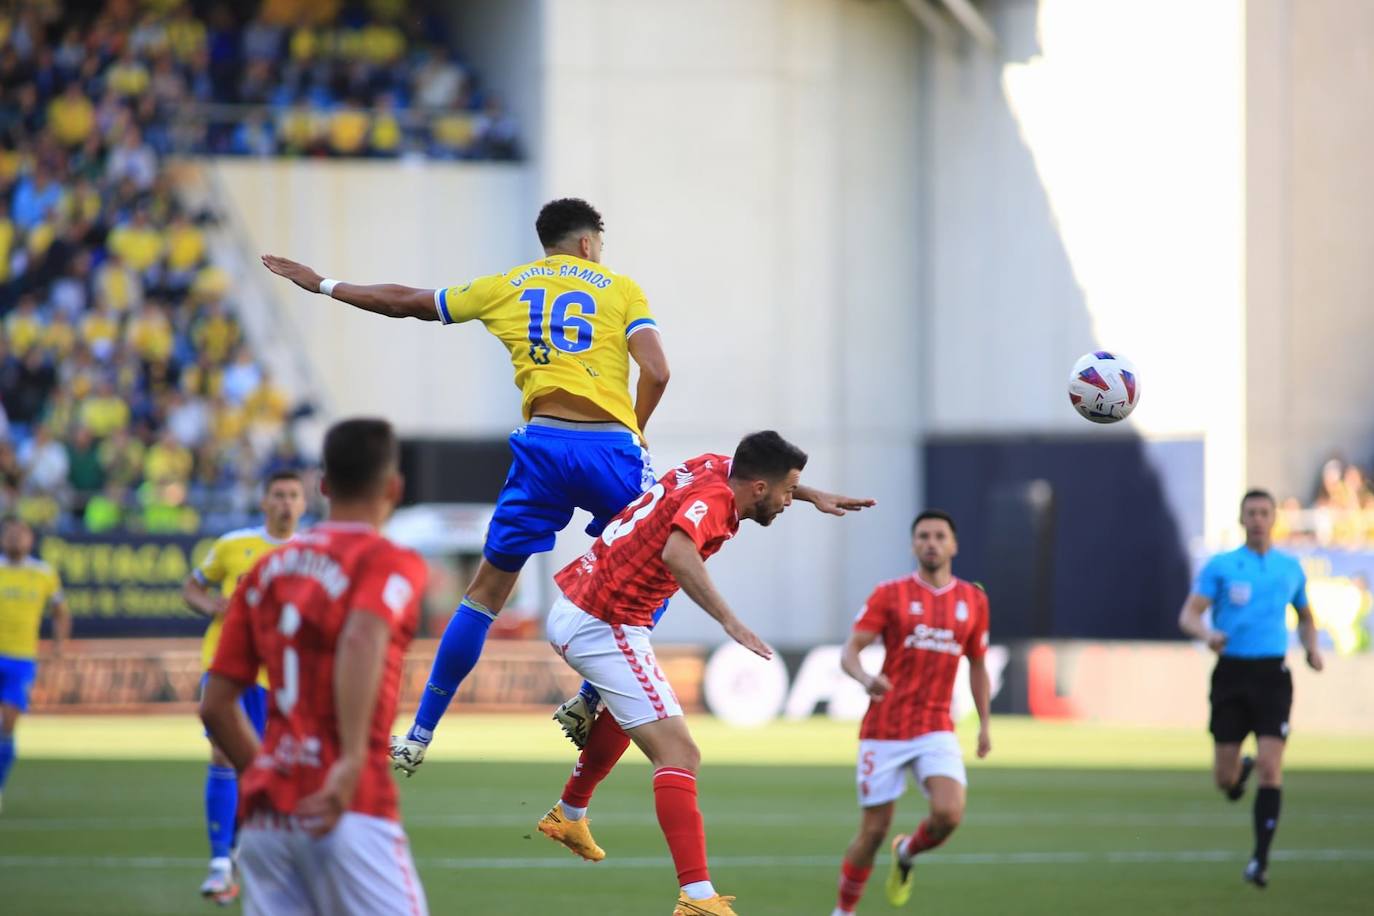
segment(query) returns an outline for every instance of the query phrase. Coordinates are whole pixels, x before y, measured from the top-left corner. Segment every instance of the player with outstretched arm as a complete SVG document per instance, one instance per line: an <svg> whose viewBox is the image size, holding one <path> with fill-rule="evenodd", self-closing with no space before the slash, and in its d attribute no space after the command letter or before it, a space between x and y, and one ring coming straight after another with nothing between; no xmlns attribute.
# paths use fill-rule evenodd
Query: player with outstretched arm
<svg viewBox="0 0 1374 916"><path fill-rule="evenodd" d="M852 916L861 898L877 852L889 832L897 798L904 794L909 773L928 800L928 814L912 834L895 836L886 891L891 905L903 906L911 896L914 858L944 843L960 824L965 806L967 777L950 710L960 656L968 657L971 690L980 721L976 755L983 759L990 751L990 678L984 661L988 643L989 605L983 588L952 576L952 562L958 547L954 518L939 509L920 512L911 528L917 570L912 574L880 584L865 602L842 653L842 670L863 685L872 700L861 727L857 780L861 824L842 861L838 900L832 916ZM875 675L864 670L859 652L880 639L886 650L882 671Z"/></svg>
<svg viewBox="0 0 1374 916"><path fill-rule="evenodd" d="M578 507L594 517L586 532L597 536L612 517L654 482L643 432L668 385L669 369L656 324L642 288L631 278L602 266L603 219L587 201L569 198L552 201L541 208L535 226L545 257L462 285L433 289L391 284L364 285L327 279L308 267L278 256L263 256L264 266L310 292L324 294L357 308L392 318L414 318L448 325L478 320L508 348L526 423L510 436L513 461L490 523L479 568L444 633L412 727L392 742L394 764L409 775L415 772L456 690L479 660L489 627L505 605L529 556L550 550ZM588 687L566 704L582 713L556 716L574 741L581 742L598 698ZM633 403L629 392L630 360L640 367Z"/></svg>
<svg viewBox="0 0 1374 916"><path fill-rule="evenodd" d="M588 831L587 810L593 791L633 740L651 761L656 813L676 867L680 888L674 916L732 916L732 897L718 895L709 876L703 820L697 804L696 775L701 760L672 689L655 660L649 634L654 610L681 588L735 640L766 659L773 652L735 615L708 575L704 562L737 533L740 521L747 518L766 527L794 500L807 455L773 431L747 435L732 456L705 454L678 465L612 520L588 552L555 576L561 594L547 620L547 638L561 657L599 691L607 710L596 718L586 747L559 801L538 824L539 830L586 859L598 860L606 856ZM852 500L860 507L873 504L867 500Z"/></svg>

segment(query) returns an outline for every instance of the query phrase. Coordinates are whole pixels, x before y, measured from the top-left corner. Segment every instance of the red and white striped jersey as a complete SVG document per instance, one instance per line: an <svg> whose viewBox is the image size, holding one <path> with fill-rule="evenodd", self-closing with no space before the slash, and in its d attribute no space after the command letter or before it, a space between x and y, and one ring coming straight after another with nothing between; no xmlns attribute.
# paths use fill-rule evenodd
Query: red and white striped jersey
<svg viewBox="0 0 1374 916"><path fill-rule="evenodd" d="M887 651L882 670L893 686L884 698L871 701L859 734L862 739L909 740L932 731L953 731L950 706L960 655L981 659L987 649L989 612L986 594L980 587L956 578L937 590L914 574L880 584L873 592L854 623L854 630L879 634Z"/></svg>

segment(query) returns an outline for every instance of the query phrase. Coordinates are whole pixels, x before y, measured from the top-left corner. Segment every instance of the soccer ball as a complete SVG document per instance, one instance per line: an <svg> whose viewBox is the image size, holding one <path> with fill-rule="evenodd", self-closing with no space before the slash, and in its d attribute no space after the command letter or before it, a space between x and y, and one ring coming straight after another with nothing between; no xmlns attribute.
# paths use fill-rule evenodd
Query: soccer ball
<svg viewBox="0 0 1374 916"><path fill-rule="evenodd" d="M1095 423L1114 423L1124 419L1134 410L1140 399L1140 383L1134 365L1124 356L1106 351L1095 351L1082 356L1073 366L1068 385L1069 398L1075 410L1085 418Z"/></svg>

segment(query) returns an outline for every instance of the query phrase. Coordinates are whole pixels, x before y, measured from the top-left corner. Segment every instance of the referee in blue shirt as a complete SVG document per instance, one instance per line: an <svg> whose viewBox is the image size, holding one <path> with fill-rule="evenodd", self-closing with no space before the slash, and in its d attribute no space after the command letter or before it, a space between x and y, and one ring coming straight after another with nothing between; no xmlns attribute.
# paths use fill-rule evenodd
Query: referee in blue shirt
<svg viewBox="0 0 1374 916"><path fill-rule="evenodd" d="M1267 886L1268 853L1280 813L1282 757L1288 733L1293 684L1285 660L1289 639L1285 616L1290 603L1297 612L1299 636L1309 667L1320 672L1323 662L1317 646L1317 632L1307 598L1305 576L1296 558L1272 548L1272 532L1277 508L1273 496L1265 490L1250 490L1242 499L1240 520L1247 534L1244 547L1212 557L1201 571L1180 615L1180 628L1220 655L1212 676L1210 729L1215 744L1214 775L1217 786L1233 801L1241 799L1252 770L1258 770L1259 787L1254 804L1255 848L1245 871L1245 880L1261 888ZM1251 731L1257 736L1257 757L1241 756L1241 744ZM1203 617L1209 607L1213 612L1210 626Z"/></svg>

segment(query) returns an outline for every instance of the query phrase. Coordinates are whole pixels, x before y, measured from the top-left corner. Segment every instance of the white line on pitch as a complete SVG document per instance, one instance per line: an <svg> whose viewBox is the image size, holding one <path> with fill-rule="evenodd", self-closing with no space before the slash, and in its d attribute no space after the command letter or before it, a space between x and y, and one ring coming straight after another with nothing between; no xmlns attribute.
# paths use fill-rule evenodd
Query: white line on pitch
<svg viewBox="0 0 1374 916"><path fill-rule="evenodd" d="M1042 852L934 853L926 857L946 865L1078 865L1095 863L1124 864L1222 862L1244 860L1245 856L1231 851L1211 850L1177 851L1127 850L1099 852L1068 851ZM627 869L672 868L669 857L613 857L595 865L562 856L551 858L541 857L417 858L419 867L447 870L507 870L537 868L568 868ZM0 855L0 867L120 868L157 870L203 867L204 858L175 857L21 856ZM712 856L712 867L731 868L810 868L836 865L840 854L821 855L769 856ZM1358 849L1314 849L1280 850L1271 853L1271 860L1291 862L1374 862L1374 848Z"/></svg>

